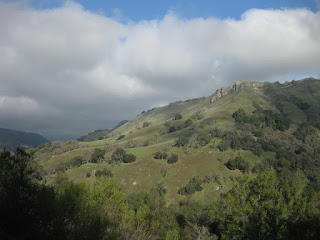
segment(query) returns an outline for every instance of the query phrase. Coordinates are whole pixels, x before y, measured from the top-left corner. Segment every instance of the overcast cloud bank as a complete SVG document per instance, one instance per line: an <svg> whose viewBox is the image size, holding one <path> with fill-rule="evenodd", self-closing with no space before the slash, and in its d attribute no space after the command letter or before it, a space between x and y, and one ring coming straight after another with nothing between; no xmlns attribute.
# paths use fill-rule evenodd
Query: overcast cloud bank
<svg viewBox="0 0 320 240"><path fill-rule="evenodd" d="M0 2L0 121L1 127L37 132L49 138L76 137L99 128L112 128L119 120L130 119L144 110L173 101L210 95L218 88L239 81L284 81L306 76L320 77L320 12L315 13L306 9L285 10L265 10L253 9L245 12L240 20L208 18L182 19L171 12L159 20L123 23L111 18L84 10L80 5L70 2L57 9L36 10L17 3L8 3Z"/></svg>

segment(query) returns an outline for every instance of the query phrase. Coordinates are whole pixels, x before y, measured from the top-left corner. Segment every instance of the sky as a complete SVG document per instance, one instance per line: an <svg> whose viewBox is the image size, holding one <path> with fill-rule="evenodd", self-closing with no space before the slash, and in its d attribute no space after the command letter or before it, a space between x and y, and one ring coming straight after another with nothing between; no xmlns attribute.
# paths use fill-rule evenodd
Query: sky
<svg viewBox="0 0 320 240"><path fill-rule="evenodd" d="M218 88L232 84L237 81L277 81L284 82L311 76L316 78L320 77L320 0L246 0L240 1L222 0L178 0L174 1L132 0L105 1L83 0L66 1L62 0L0 0L0 127L39 133L51 140L60 139L73 139L98 129L110 129L122 120L130 120L143 111L175 101L211 95Z"/></svg>

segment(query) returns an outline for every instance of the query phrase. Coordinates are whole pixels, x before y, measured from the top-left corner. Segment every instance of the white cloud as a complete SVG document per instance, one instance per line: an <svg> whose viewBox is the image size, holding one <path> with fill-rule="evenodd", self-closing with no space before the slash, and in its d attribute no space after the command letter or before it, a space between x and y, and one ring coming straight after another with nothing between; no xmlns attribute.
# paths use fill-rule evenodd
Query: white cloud
<svg viewBox="0 0 320 240"><path fill-rule="evenodd" d="M24 124L31 122L28 126L29 130L45 132L49 135L58 135L68 130L68 134L80 135L98 128L106 128L120 120L132 117L146 108L165 102L209 95L217 88L239 80L270 81L282 79L286 82L291 75L319 75L320 63L320 13L315 13L306 9L286 10L266 10L252 9L243 14L241 20L208 18L182 19L170 12L161 20L122 23L112 18L86 11L80 5L70 2L57 9L36 10L17 3L0 2L0 96L1 110L10 108L25 115ZM29 115L20 109L29 107L33 112L37 112L37 118ZM9 116L1 114L0 122L5 128Z"/></svg>

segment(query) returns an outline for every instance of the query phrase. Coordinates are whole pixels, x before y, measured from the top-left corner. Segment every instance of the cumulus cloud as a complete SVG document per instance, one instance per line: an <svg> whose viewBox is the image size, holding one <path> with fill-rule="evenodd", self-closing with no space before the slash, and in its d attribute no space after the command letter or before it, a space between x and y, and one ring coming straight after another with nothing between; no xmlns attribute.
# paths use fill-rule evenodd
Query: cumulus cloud
<svg viewBox="0 0 320 240"><path fill-rule="evenodd" d="M123 23L108 17L87 11L79 4L68 2L59 8L38 10L16 3L0 2L0 125L5 127L38 132L54 138L65 136L78 136L99 128L110 128L121 120L131 118L143 110L171 101L210 95L217 88L238 81L282 81L291 80L292 76L319 75L320 63L320 12L315 13L306 9L285 10L267 10L253 9L245 12L240 20L209 18L182 19L171 12L159 20Z"/></svg>

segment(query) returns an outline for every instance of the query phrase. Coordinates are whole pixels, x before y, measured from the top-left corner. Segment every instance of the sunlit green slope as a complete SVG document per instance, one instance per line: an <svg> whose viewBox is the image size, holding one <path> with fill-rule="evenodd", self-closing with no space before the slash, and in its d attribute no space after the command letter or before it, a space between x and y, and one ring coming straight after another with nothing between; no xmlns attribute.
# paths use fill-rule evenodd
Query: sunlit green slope
<svg viewBox="0 0 320 240"><path fill-rule="evenodd" d="M282 112L298 122L308 119L318 120L320 88L319 80L309 79L301 81L297 81L286 84L245 82L238 82L231 86L220 89L209 97L178 102L144 112L129 122L105 135L106 139L87 142L59 142L48 144L37 150L35 156L41 163L51 183L60 170L67 169L64 174L77 181L84 181L93 182L97 170L107 169L111 171L115 179L128 191L146 191L157 184L163 184L168 192L167 197L169 201L175 201L184 198L176 192L186 185L192 177L197 176L202 179L213 175L216 180L203 184L204 190L193 195L193 197L204 199L213 197L228 187L233 180L242 173L238 170L230 170L224 165L227 161L238 156L244 157L252 167L266 157L272 157L272 153L264 153L259 157L247 150L234 150L220 151L217 147L222 139L213 137L203 146L199 141L199 137L216 128L226 130L234 130L234 120L231 115L240 108L248 112L268 110L275 112ZM132 163L110 164L111 154L120 147L136 156L136 161ZM105 160L99 163L86 163L79 166L70 166L72 160L79 157L88 161L96 148L105 150ZM169 164L164 160L153 159L156 151L163 151L170 155L177 154L179 158L177 163ZM176 139L186 137L189 141L189 146L179 147L174 146Z"/></svg>

